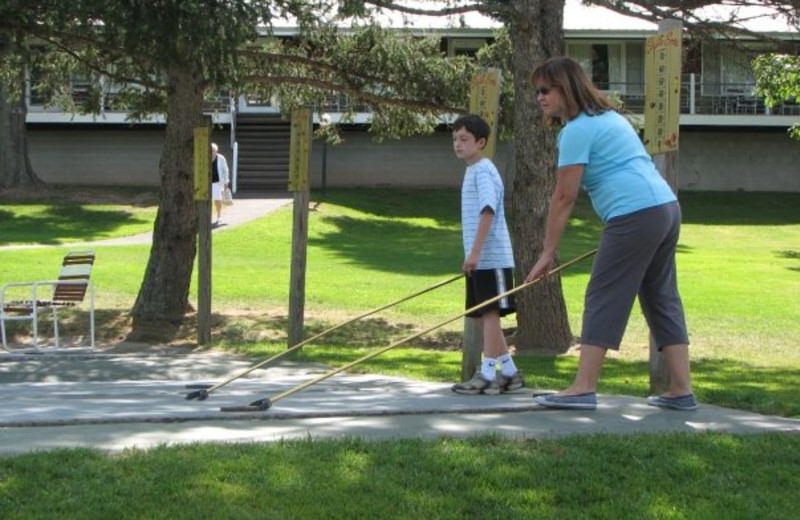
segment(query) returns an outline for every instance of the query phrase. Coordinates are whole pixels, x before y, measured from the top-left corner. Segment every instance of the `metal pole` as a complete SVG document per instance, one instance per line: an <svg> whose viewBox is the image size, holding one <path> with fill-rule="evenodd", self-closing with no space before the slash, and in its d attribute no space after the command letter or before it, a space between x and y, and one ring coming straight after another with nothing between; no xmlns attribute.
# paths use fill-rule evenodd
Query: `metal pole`
<svg viewBox="0 0 800 520"><path fill-rule="evenodd" d="M324 196L326 192L327 176L327 140L323 140L322 145L323 146L322 151L322 195Z"/></svg>

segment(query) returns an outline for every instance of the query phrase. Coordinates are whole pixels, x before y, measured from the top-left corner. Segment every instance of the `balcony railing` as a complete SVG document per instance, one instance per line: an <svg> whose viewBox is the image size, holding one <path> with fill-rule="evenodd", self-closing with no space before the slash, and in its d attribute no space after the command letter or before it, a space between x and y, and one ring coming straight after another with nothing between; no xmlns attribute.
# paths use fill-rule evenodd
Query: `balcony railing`
<svg viewBox="0 0 800 520"><path fill-rule="evenodd" d="M680 114L717 116L722 115L759 116L800 116L800 105L797 101L789 102L770 108L765 105L764 100L753 95L754 84L750 83L715 83L703 82L701 75L689 74L682 78L680 101ZM615 83L611 82L608 92L621 100L626 111L633 114L643 114L645 100L643 83ZM334 114L341 114L351 110L356 113L369 113L368 107L360 103L354 103L352 99L345 95L332 95L320 106L316 107L318 111ZM233 108L230 97L225 93L219 93L215 98L205 103L204 112L230 112ZM88 90L77 83L73 89L73 98L77 104L85 100ZM243 110L267 107L277 108L268 103L263 103L256 100L248 100ZM43 101L32 95L29 98L29 106L35 111L44 111ZM116 112L110 108L113 93L102 100L107 112ZM49 112L60 112L57 107L45 109Z"/></svg>
<svg viewBox="0 0 800 520"><path fill-rule="evenodd" d="M785 103L773 108L766 107L764 100L752 94L754 87L753 83L704 83L699 75L690 74L681 79L680 114L705 115L775 115L800 116L800 103ZM621 100L626 111L635 114L644 113L645 95L644 83L615 83L611 82L607 92ZM346 95L329 97L320 109L325 112L334 113L344 113L351 108L351 101ZM367 112L366 106L354 106L355 112Z"/></svg>
<svg viewBox="0 0 800 520"><path fill-rule="evenodd" d="M752 115L767 116L771 115L800 116L800 105L796 102L788 102L771 108L766 106L763 99L755 96L753 83L704 83L700 75L689 74L682 78L680 98L680 113L690 115ZM644 83L611 83L609 92L622 100L626 111L636 114L644 113Z"/></svg>
<svg viewBox="0 0 800 520"><path fill-rule="evenodd" d="M229 112L232 106L230 94L223 92L219 92L212 98L205 100L203 108L204 112ZM28 103L29 109L40 112L44 111L51 112L62 112L64 108L56 106L46 106L46 100L36 94L35 88L28 95ZM77 106L81 106L89 102L90 90L88 84L73 82L71 96L73 102ZM111 91L103 93L99 103L101 107L100 113L124 113L128 111L113 108L115 92Z"/></svg>

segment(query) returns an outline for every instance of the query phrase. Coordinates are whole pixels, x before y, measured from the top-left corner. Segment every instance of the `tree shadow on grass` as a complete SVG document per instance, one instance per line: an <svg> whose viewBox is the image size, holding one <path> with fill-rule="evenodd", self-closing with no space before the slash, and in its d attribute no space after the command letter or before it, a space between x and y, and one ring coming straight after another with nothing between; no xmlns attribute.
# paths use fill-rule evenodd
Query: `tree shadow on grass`
<svg viewBox="0 0 800 520"><path fill-rule="evenodd" d="M88 309L82 308L65 308L58 310L59 347L68 354L72 348L75 352L82 351L91 346L90 329L90 314ZM122 341L130 326L130 318L127 312L114 309L95 309L95 346L99 348ZM6 330L9 352L27 352L33 347L32 321L11 321L6 323ZM50 311L41 312L38 322L38 347L42 348L55 347L54 327ZM59 378L65 377L70 378L65 374L58 374ZM78 380L85 374L81 374L74 380Z"/></svg>
<svg viewBox="0 0 800 520"><path fill-rule="evenodd" d="M33 215L18 215L6 210L0 210L0 224L4 232L0 236L0 246L15 243L33 243L45 245L56 245L76 241L92 241L108 237L109 233L123 225L138 224L148 224L150 220L139 217L128 211L109 208L105 209L88 208L78 204L55 204L46 211Z"/></svg>
<svg viewBox="0 0 800 520"><path fill-rule="evenodd" d="M339 192L335 202L381 218L369 219L346 216L321 217L337 230L309 240L309 244L331 251L357 266L387 272L414 275L447 275L460 268L463 259L463 252L458 195L456 191L434 190L430 193L411 189L408 197L417 197L412 204L403 204L394 191L386 198L391 204L382 202L381 190L367 190L367 197L357 197L359 191ZM563 262L596 248L603 225L593 214L585 199L577 209L559 253ZM438 227L414 224L405 219L422 218L436 221ZM589 273L591 262L572 268L571 273ZM509 230L514 230L513 216L509 215L508 222ZM419 196L426 197L427 203L420 203ZM517 267L525 270L531 266Z"/></svg>
<svg viewBox="0 0 800 520"><path fill-rule="evenodd" d="M326 222L335 227L336 231L309 240L309 244L331 251L358 267L394 273L417 275L436 275L449 274L461 265L460 259L463 255L460 232L449 229L418 226L399 220L384 221L380 220L368 220L343 216L325 218Z"/></svg>
<svg viewBox="0 0 800 520"><path fill-rule="evenodd" d="M701 403L704 398L716 405L753 411L764 414L800 418L800 397L797 391L797 383L800 379L800 367L772 367L754 366L728 359L701 359L692 361L693 383L698 392Z"/></svg>
<svg viewBox="0 0 800 520"><path fill-rule="evenodd" d="M681 192L680 197L684 223L698 225L795 225L800 223L800 193L706 192Z"/></svg>
<svg viewBox="0 0 800 520"><path fill-rule="evenodd" d="M227 317L222 315L214 315L212 326L218 333L217 337L221 342L232 345L244 345L251 343L267 342L273 346L284 348L289 346L287 342L288 316L284 315L269 316L261 315ZM382 318L364 318L355 322L343 326L323 335L318 341L312 343L358 348L389 344L399 338L413 333L415 326L407 323L390 323ZM343 322L336 323L306 320L303 336L307 339L338 326ZM245 350L251 350L245 346Z"/></svg>
<svg viewBox="0 0 800 520"><path fill-rule="evenodd" d="M320 203L329 203L354 209L360 212L381 218L399 219L422 218L433 219L439 226L448 227L460 227L460 191L456 189L371 188L367 189L342 189L329 191ZM315 194L314 199L318 200L319 196Z"/></svg>
<svg viewBox="0 0 800 520"><path fill-rule="evenodd" d="M775 253L778 258L792 260L800 260L800 251L788 250L779 251L775 252ZM791 271L800 272L800 266L790 266L786 268Z"/></svg>

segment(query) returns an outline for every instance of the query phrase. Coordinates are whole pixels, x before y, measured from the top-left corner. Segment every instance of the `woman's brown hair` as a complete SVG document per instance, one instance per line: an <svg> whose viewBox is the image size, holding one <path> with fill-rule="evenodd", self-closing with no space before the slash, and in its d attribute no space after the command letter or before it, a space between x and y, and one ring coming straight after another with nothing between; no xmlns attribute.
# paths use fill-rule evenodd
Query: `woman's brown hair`
<svg viewBox="0 0 800 520"><path fill-rule="evenodd" d="M546 117L547 123L552 126L560 125L574 118L581 112L585 112L591 116L615 109L614 105L607 96L597 89L577 61L567 57L552 57L542 62L536 66L531 76L531 82L534 87L538 84L559 89L564 100L566 111L566 116L562 121L562 118Z"/></svg>

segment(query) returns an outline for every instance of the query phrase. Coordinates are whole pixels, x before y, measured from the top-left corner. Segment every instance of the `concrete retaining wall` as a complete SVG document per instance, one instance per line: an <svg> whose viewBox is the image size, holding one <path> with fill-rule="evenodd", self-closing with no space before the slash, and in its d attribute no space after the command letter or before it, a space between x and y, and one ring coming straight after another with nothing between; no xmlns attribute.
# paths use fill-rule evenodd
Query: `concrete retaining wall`
<svg viewBox="0 0 800 520"><path fill-rule="evenodd" d="M133 127L121 125L85 126L46 126L28 125L28 132L31 163L37 175L45 182L60 184L141 186L158 186L160 182L159 165L164 139L164 126L137 126ZM218 142L221 152L230 158L228 146L230 133L226 130L213 132L212 141Z"/></svg>
<svg viewBox="0 0 800 520"><path fill-rule="evenodd" d="M800 141L791 139L784 129L765 129L727 130L681 129L681 144L679 181L681 189L701 191L729 191L733 190L754 191L800 192Z"/></svg>
<svg viewBox="0 0 800 520"><path fill-rule="evenodd" d="M159 185L158 165L163 143L163 127L144 126L130 127L112 125L87 127L29 125L31 161L38 175L47 182L68 184L129 185ZM680 190L800 192L800 142L789 139L784 130L767 128L726 130L707 128L684 127L681 134L680 169ZM442 131L432 135L375 143L366 131L348 131L343 145L327 148L326 187L378 186L459 186L465 165L453 155L450 132ZM500 143L495 160L509 187L513 177L512 160L507 143ZM312 152L310 176L313 187L320 187L322 182L322 145L315 141ZM212 137L226 157L231 158L228 130L215 129Z"/></svg>

